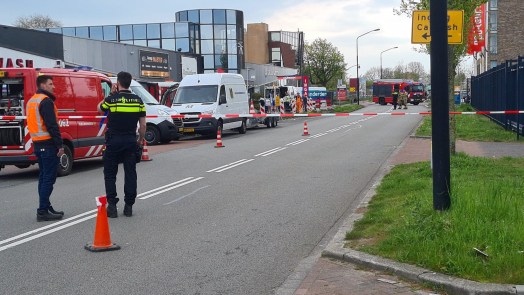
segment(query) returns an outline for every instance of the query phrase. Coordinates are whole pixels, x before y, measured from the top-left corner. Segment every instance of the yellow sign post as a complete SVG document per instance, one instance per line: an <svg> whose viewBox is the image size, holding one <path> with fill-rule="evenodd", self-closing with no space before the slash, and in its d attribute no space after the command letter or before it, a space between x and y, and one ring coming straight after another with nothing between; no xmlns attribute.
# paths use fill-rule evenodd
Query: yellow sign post
<svg viewBox="0 0 524 295"><path fill-rule="evenodd" d="M417 10L413 11L412 22L412 29L411 40L413 44L426 44L430 43L431 39L430 30L430 17L429 10ZM463 44L463 28L464 10L448 10L448 44Z"/></svg>

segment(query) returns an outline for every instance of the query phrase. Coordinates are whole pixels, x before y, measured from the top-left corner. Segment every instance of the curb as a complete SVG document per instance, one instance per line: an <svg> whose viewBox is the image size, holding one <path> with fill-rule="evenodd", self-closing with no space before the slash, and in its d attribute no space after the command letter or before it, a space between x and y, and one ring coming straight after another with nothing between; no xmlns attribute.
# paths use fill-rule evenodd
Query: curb
<svg viewBox="0 0 524 295"><path fill-rule="evenodd" d="M326 248L322 251L321 256L351 263L361 266L380 271L389 272L410 281L418 283L429 284L445 291L449 294L472 295L483 295L524 294L524 285L497 284L491 283L482 283L446 275L408 264L395 261L381 257L372 255L345 247L345 236L347 232L352 230L354 222L362 218L364 214L360 213L356 212L352 213L344 222ZM383 177L387 174L391 167L386 164L382 168L375 182L366 193L360 204L359 208L366 208L368 203L375 194L375 189L380 183ZM399 146L396 151L391 154L390 158L394 156L405 145L406 139Z"/></svg>

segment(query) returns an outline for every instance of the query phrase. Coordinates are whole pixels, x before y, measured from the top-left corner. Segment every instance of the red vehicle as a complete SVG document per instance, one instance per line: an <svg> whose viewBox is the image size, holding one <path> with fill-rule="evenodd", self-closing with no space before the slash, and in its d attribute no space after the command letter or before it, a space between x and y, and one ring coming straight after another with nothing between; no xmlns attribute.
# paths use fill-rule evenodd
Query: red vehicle
<svg viewBox="0 0 524 295"><path fill-rule="evenodd" d="M68 69L0 68L0 116L25 116L25 106L37 89L35 81L37 76L43 74L52 76L55 87L56 103L60 130L64 144L64 154L60 159L60 164L58 168L58 176L70 175L74 160L101 156L104 145L104 135L106 128L105 119L77 119L67 118L67 116L98 116L97 107L98 103L110 93L111 83L108 77L100 73ZM14 165L19 168L26 168L38 162L33 152L33 143L29 134L25 119L18 119L0 118L0 170L7 165Z"/></svg>
<svg viewBox="0 0 524 295"><path fill-rule="evenodd" d="M393 103L393 92L397 91L404 90L408 92L408 103L415 105L417 105L421 102L427 98L427 94L424 84L420 82L414 82L409 80L395 79L382 79L384 80L379 80L373 83L373 102L378 103L382 105L391 104Z"/></svg>

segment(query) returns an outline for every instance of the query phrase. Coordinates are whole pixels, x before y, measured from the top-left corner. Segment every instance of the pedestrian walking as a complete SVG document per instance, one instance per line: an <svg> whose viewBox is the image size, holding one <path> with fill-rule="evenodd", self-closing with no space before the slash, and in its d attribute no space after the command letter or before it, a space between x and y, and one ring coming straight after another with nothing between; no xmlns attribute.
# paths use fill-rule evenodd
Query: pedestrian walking
<svg viewBox="0 0 524 295"><path fill-rule="evenodd" d="M60 219L64 216L64 211L57 211L51 206L50 198L56 181L59 159L64 153L63 143L58 124L58 111L54 102L56 98L54 95L54 86L52 77L47 75L42 75L37 77L36 82L38 89L28 102L26 109L28 129L32 140L34 144L34 152L38 160L39 172L38 190L39 198L39 206L37 210L37 221L47 221Z"/></svg>
<svg viewBox="0 0 524 295"><path fill-rule="evenodd" d="M117 76L117 83L112 85L111 94L97 105L100 113L107 113L107 130L105 136L105 143L106 147L103 156L105 189L108 203L107 212L107 216L111 218L118 218L117 208L116 204L118 203L116 184L116 179L118 171L118 164L123 163L125 176L124 181L124 207L123 214L128 217L132 216L132 206L134 205L137 194L137 181L136 164L140 154L136 152L141 150L143 145L146 128L146 113L144 104L140 97L132 93L129 89L132 79L131 73L121 72ZM137 140L137 123L139 124Z"/></svg>

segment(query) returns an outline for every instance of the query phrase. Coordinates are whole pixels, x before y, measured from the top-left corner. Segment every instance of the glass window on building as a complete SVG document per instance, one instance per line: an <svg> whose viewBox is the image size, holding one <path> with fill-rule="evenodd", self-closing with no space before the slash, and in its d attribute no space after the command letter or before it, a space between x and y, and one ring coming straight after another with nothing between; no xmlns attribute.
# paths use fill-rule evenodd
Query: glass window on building
<svg viewBox="0 0 524 295"><path fill-rule="evenodd" d="M112 41L116 41L117 40L116 27L117 26L104 26L103 29L104 40Z"/></svg>
<svg viewBox="0 0 524 295"><path fill-rule="evenodd" d="M227 39L236 39L237 35L237 33L236 26L232 25L228 25L227 28Z"/></svg>
<svg viewBox="0 0 524 295"><path fill-rule="evenodd" d="M199 39L213 39L213 26L211 25L202 25L200 26L200 30L201 38Z"/></svg>
<svg viewBox="0 0 524 295"><path fill-rule="evenodd" d="M212 54L214 53L213 46L214 48L213 40L201 40L201 54Z"/></svg>
<svg viewBox="0 0 524 295"><path fill-rule="evenodd" d="M175 45L175 40L173 39L162 39L162 48L165 49L172 50L176 50Z"/></svg>
<svg viewBox="0 0 524 295"><path fill-rule="evenodd" d="M188 12L186 11L181 11L183 12L179 12L178 11L176 20L179 21L188 21Z"/></svg>
<svg viewBox="0 0 524 295"><path fill-rule="evenodd" d="M175 23L175 34L177 38L188 37L189 37L189 30L188 23Z"/></svg>
<svg viewBox="0 0 524 295"><path fill-rule="evenodd" d="M85 38L89 38L89 28L87 27L77 27L76 30L76 36L78 37Z"/></svg>
<svg viewBox="0 0 524 295"><path fill-rule="evenodd" d="M270 35L270 41L274 41L277 42L281 41L281 33L279 32L271 32Z"/></svg>
<svg viewBox="0 0 524 295"><path fill-rule="evenodd" d="M280 63L281 61L281 53L280 48L271 48L271 59L270 63Z"/></svg>
<svg viewBox="0 0 524 295"><path fill-rule="evenodd" d="M133 25L133 38L136 39L145 39L147 38L146 29L146 25L144 24L139 24L137 25Z"/></svg>
<svg viewBox="0 0 524 295"><path fill-rule="evenodd" d="M177 38L175 42L176 42L175 45L177 52L180 48L181 50L181 52L189 52L189 38L183 38L179 39Z"/></svg>
<svg viewBox="0 0 524 295"><path fill-rule="evenodd" d="M94 26L89 28L89 35L91 39L100 40L104 40L103 29L101 26Z"/></svg>
<svg viewBox="0 0 524 295"><path fill-rule="evenodd" d="M51 28L47 30L49 31L47 32L62 34L62 28ZM64 34L65 36L65 33Z"/></svg>
<svg viewBox="0 0 524 295"><path fill-rule="evenodd" d="M200 23L203 24L209 24L213 23L213 19L212 10L200 10Z"/></svg>
<svg viewBox="0 0 524 295"><path fill-rule="evenodd" d="M133 40L124 40L119 42L120 43L132 45L134 44Z"/></svg>
<svg viewBox="0 0 524 295"><path fill-rule="evenodd" d="M214 38L217 39L226 39L226 26L224 25L215 25L214 28Z"/></svg>
<svg viewBox="0 0 524 295"><path fill-rule="evenodd" d="M160 40L156 39L151 39L153 40L147 40L147 46L150 47L156 48L160 48Z"/></svg>
<svg viewBox="0 0 524 295"><path fill-rule="evenodd" d="M214 24L226 24L226 11L222 9L215 9L214 11L213 9L213 14Z"/></svg>
<svg viewBox="0 0 524 295"><path fill-rule="evenodd" d="M214 48L215 54L227 53L227 45L226 40L216 40L215 38L214 43Z"/></svg>
<svg viewBox="0 0 524 295"><path fill-rule="evenodd" d="M132 25L121 25L123 26L119 26L120 40L132 40L133 38L133 34Z"/></svg>
<svg viewBox="0 0 524 295"><path fill-rule="evenodd" d="M214 69L214 55L203 55L204 63L204 68L207 69Z"/></svg>
<svg viewBox="0 0 524 295"><path fill-rule="evenodd" d="M145 46L147 46L147 40L134 40L134 45Z"/></svg>
<svg viewBox="0 0 524 295"><path fill-rule="evenodd" d="M175 37L174 32L174 23L165 23L161 24L161 34L162 38L173 38Z"/></svg>
<svg viewBox="0 0 524 295"><path fill-rule="evenodd" d="M489 20L489 30L492 31L497 31L498 15L498 11L490 11L488 12Z"/></svg>
<svg viewBox="0 0 524 295"><path fill-rule="evenodd" d="M198 40L192 39L193 41L193 43L189 45L193 46L192 47L191 49L193 50L192 53L201 54L200 49L200 41Z"/></svg>
<svg viewBox="0 0 524 295"><path fill-rule="evenodd" d="M192 11L188 11L188 16L187 21L195 23L199 23L199 11L197 10L190 10Z"/></svg>
<svg viewBox="0 0 524 295"><path fill-rule="evenodd" d="M214 69L210 69L208 70L204 70L204 74L215 73L215 70Z"/></svg>
<svg viewBox="0 0 524 295"><path fill-rule="evenodd" d="M237 54L237 44L236 40L227 40L227 50L229 54Z"/></svg>
<svg viewBox="0 0 524 295"><path fill-rule="evenodd" d="M147 38L150 39L155 39L160 38L160 24L147 24Z"/></svg>
<svg viewBox="0 0 524 295"><path fill-rule="evenodd" d="M230 24L235 25L236 23L236 11L232 10L228 10L226 11L227 17L227 24Z"/></svg>
<svg viewBox="0 0 524 295"><path fill-rule="evenodd" d="M216 54L215 57L215 68L220 68L224 69L228 68L228 55L226 54Z"/></svg>
<svg viewBox="0 0 524 295"><path fill-rule="evenodd" d="M489 46L489 52L493 54L497 54L498 48L497 39L497 35L496 33L493 33L489 34L489 41L488 39Z"/></svg>
<svg viewBox="0 0 524 295"><path fill-rule="evenodd" d="M230 69L234 69L238 68L237 61L237 55L228 55L228 66Z"/></svg>
<svg viewBox="0 0 524 295"><path fill-rule="evenodd" d="M491 60L490 63L490 68L493 68L498 66L498 64L496 60Z"/></svg>
<svg viewBox="0 0 524 295"><path fill-rule="evenodd" d="M489 0L489 9L497 9L498 7L498 1L496 0Z"/></svg>

